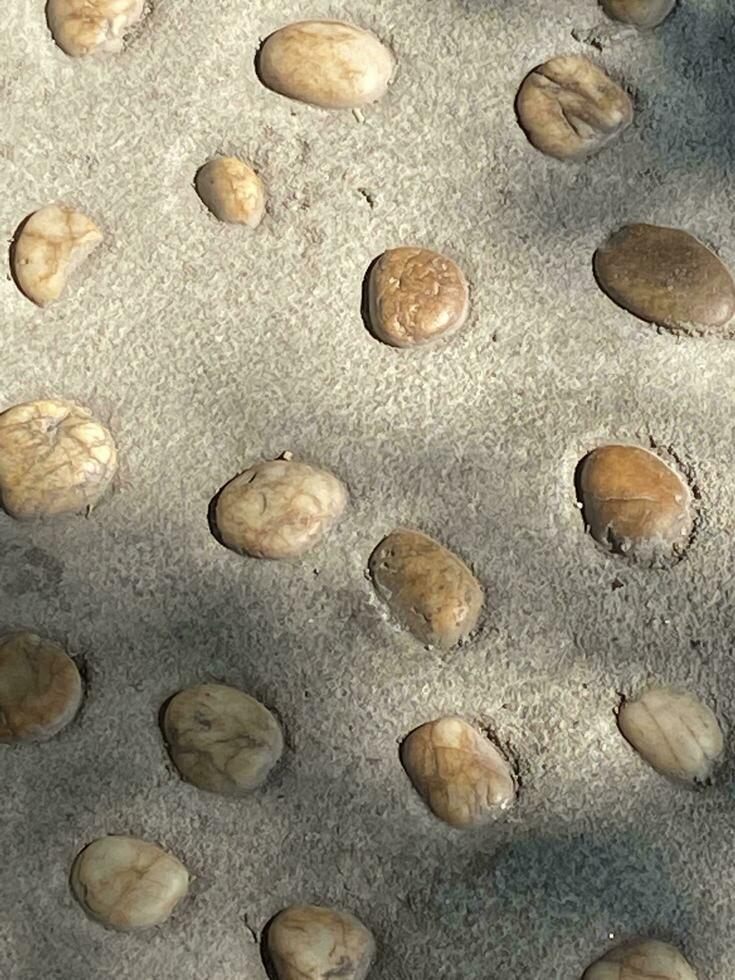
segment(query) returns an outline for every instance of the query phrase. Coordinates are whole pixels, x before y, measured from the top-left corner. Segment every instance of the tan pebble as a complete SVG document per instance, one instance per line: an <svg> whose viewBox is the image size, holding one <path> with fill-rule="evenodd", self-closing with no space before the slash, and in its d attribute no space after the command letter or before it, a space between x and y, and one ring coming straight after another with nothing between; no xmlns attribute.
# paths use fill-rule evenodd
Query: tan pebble
<svg viewBox="0 0 735 980"><path fill-rule="evenodd" d="M45 740L55 735L73 719L79 709L82 698L82 684L79 672L74 662L59 645L26 631L19 631L0 637L0 742L9 743Z"/></svg>
<svg viewBox="0 0 735 980"><path fill-rule="evenodd" d="M76 858L72 867L71 884L75 896L88 914L107 927L122 931L142 930L163 923L188 891L189 877L187 870L179 860L156 845L136 838L124 836L106 836L93 841Z"/></svg>
<svg viewBox="0 0 735 980"><path fill-rule="evenodd" d="M200 684L179 692L170 701L165 710L163 728L172 760L183 778L201 789L226 795L242 795L250 792L262 784L281 756L283 749L283 737L279 724L269 710L252 697L235 688L219 684Z"/></svg>
<svg viewBox="0 0 735 980"><path fill-rule="evenodd" d="M461 718L449 716L424 724L412 732L403 743L401 754L403 765L414 786L436 816L457 829L485 825L514 802L516 795L515 782L508 762L491 742Z"/></svg>
<svg viewBox="0 0 735 980"><path fill-rule="evenodd" d="M374 550L369 561L369 570L375 589L399 622L425 644L448 649L467 636L477 624L484 600L482 587L464 563L453 553L425 534L412 530L398 529L389 534Z"/></svg>
<svg viewBox="0 0 735 980"><path fill-rule="evenodd" d="M117 463L116 446L109 431L86 410L69 402L58 400L42 400L16 406L0 414L0 498L7 513L17 519L39 518L83 511L93 506L105 492L113 478Z"/></svg>
<svg viewBox="0 0 735 980"><path fill-rule="evenodd" d="M347 503L347 492L343 484L328 471L290 460L261 461L232 480L220 492L215 503L215 521L218 534L223 544L236 552L258 558L279 559L301 556L315 546L341 516Z"/></svg>
<svg viewBox="0 0 735 980"><path fill-rule="evenodd" d="M316 906L293 906L279 913L272 921L267 932L267 950L279 980L326 980L333 977L342 980L365 980L372 964L375 953L375 944L372 934L359 920L349 913L335 909Z"/></svg>
<svg viewBox="0 0 735 980"><path fill-rule="evenodd" d="M687 548L693 528L693 518L691 494L688 487L677 473L653 453L635 446L613 444L600 447L589 454L582 463L579 481L584 519L594 539L609 550L648 564L667 562L679 556Z"/></svg>
<svg viewBox="0 0 735 980"><path fill-rule="evenodd" d="M463 273L453 261L434 251L412 247L399 247L387 251L375 262L369 277L368 292L371 327L378 338L393 346L407 348L430 345L460 328L466 320L469 308L468 287Z"/></svg>
<svg viewBox="0 0 735 980"><path fill-rule="evenodd" d="M709 707L688 692L670 687L651 687L635 700L627 701L619 708L618 721L621 733L646 762L663 775L687 783L706 782L723 753L724 743L721 728L714 714Z"/></svg>
<svg viewBox="0 0 735 980"><path fill-rule="evenodd" d="M553 58L533 70L524 80L519 90L516 103L519 120L530 142L539 150L560 160L577 160L596 152L628 126L633 118L632 102L624 90L591 62L581 55L562 55Z"/></svg>
<svg viewBox="0 0 735 980"><path fill-rule="evenodd" d="M583 980L653 980L697 980L696 974L679 950L669 944L650 939L631 941L615 947L593 964L585 971Z"/></svg>
<svg viewBox="0 0 735 980"><path fill-rule="evenodd" d="M144 0L48 0L46 11L48 24L55 41L66 54L76 57L97 53L115 53L121 50L125 32L141 18L144 10Z"/></svg>
<svg viewBox="0 0 735 980"><path fill-rule="evenodd" d="M675 7L676 0L601 0L601 5L606 14L613 19L642 28L652 28L662 23Z"/></svg>
<svg viewBox="0 0 735 980"><path fill-rule="evenodd" d="M17 284L26 297L43 308L62 296L70 277L102 240L102 232L86 214L65 205L52 204L42 208L30 216L20 229L12 246L12 270Z"/></svg>
<svg viewBox="0 0 735 980"><path fill-rule="evenodd" d="M287 97L324 108L357 108L378 100L385 94L394 69L394 60L389 50L370 32L339 21L318 20L294 23L280 29L268 37L261 48L258 64L260 78L266 86Z"/></svg>
<svg viewBox="0 0 735 980"><path fill-rule="evenodd" d="M196 188L200 198L209 210L222 222L246 225L255 229L260 223L264 214L266 197L263 182L251 167L239 159L232 157L218 157L205 164L198 172L196 178Z"/></svg>

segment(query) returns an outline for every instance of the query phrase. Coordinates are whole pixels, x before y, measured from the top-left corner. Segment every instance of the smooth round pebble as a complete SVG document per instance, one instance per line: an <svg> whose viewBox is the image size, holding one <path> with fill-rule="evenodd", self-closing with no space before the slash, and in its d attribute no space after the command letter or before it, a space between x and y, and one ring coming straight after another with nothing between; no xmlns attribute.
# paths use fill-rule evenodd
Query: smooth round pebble
<svg viewBox="0 0 735 980"><path fill-rule="evenodd" d="M280 726L269 710L255 699L238 689L220 684L207 683L194 686L179 692L169 702L164 713L163 728L172 761L183 778L201 789L220 794L234 796L247 794L261 785L280 758L283 750L283 738Z"/></svg>
<svg viewBox="0 0 735 980"><path fill-rule="evenodd" d="M266 194L262 180L249 165L234 157L216 157L205 164L196 174L195 185L199 197L214 216L224 223L242 224L254 228L260 224L265 211Z"/></svg>
<svg viewBox="0 0 735 980"><path fill-rule="evenodd" d="M314 20L290 24L278 30L267 38L259 52L258 71L261 81L269 88L287 97L316 106L330 109L357 108L376 101L384 95L393 74L394 60L390 51L370 32L340 21Z"/></svg>
<svg viewBox="0 0 735 980"><path fill-rule="evenodd" d="M606 14L613 19L625 23L641 28L652 28L662 23L675 7L676 0L601 0L601 5Z"/></svg>
<svg viewBox="0 0 735 980"><path fill-rule="evenodd" d="M516 108L520 123L532 145L542 152L561 160L578 160L596 152L622 132L633 120L633 104L626 92L588 59L580 55L560 55L535 68L524 80L517 95Z"/></svg>
<svg viewBox="0 0 735 980"><path fill-rule="evenodd" d="M66 401L49 399L18 405L0 414L0 500L7 513L17 519L41 518L83 511L94 506L108 488L116 471L117 455L115 444L110 432L85 409Z"/></svg>
<svg viewBox="0 0 735 980"><path fill-rule="evenodd" d="M618 722L621 733L645 761L664 776L686 783L706 783L723 752L724 742L720 725L710 708L693 695L683 690L665 686L648 688L638 699L624 702L618 713Z"/></svg>
<svg viewBox="0 0 735 980"><path fill-rule="evenodd" d="M467 566L454 554L429 536L415 530L397 529L380 542L369 558L369 572L378 596L385 602L398 622L425 644L448 649L467 636L476 626L484 600L482 587Z"/></svg>
<svg viewBox="0 0 735 980"><path fill-rule="evenodd" d="M462 829L483 825L496 818L498 812L510 806L516 798L516 786L510 766L498 749L483 735L459 717L447 716L425 724L413 731L404 741L401 751L402 763L415 788L435 815L453 827Z"/></svg>
<svg viewBox="0 0 735 980"><path fill-rule="evenodd" d="M102 240L102 233L95 223L83 212L62 204L50 204L33 213L20 227L12 247L12 270L16 283L25 296L40 307L44 307L61 297L70 278Z"/></svg>
<svg viewBox="0 0 735 980"><path fill-rule="evenodd" d="M78 57L96 53L115 53L121 50L125 32L141 18L144 10L144 0L57 0L48 0L46 9L49 28L57 44L68 55Z"/></svg>
<svg viewBox="0 0 735 980"><path fill-rule="evenodd" d="M386 251L375 263L370 273L368 287L369 313L372 330L379 339L395 347L408 348L431 345L460 328L466 320L469 308L468 287L462 271L452 260L436 252L421 248L403 246Z"/></svg>
<svg viewBox="0 0 735 980"><path fill-rule="evenodd" d="M579 479L583 517L593 538L606 549L644 563L666 563L680 556L689 543L694 523L690 490L680 476L654 453L636 446L613 444L596 448L582 461Z"/></svg>
<svg viewBox="0 0 735 980"><path fill-rule="evenodd" d="M336 909L310 905L289 907L278 914L272 921L267 930L267 950L279 980L326 980L333 977L342 980L366 980L375 955L375 943L371 932L352 914Z"/></svg>
<svg viewBox="0 0 735 980"><path fill-rule="evenodd" d="M697 980L697 976L691 966L677 948L669 944L651 939L642 939L622 944L615 947L594 963L585 972L582 980L654 980Z"/></svg>
<svg viewBox="0 0 735 980"><path fill-rule="evenodd" d="M313 548L342 515L347 503L347 489L334 475L325 470L287 459L259 462L229 482L217 495L214 511L214 520L219 538L225 546L238 553L265 559L281 559L301 556Z"/></svg>
<svg viewBox="0 0 735 980"><path fill-rule="evenodd" d="M90 916L109 928L122 931L142 930L163 923L188 891L189 875L184 865L175 857L154 844L129 836L106 836L91 842L75 859L71 874L71 887L78 901Z"/></svg>
<svg viewBox="0 0 735 980"><path fill-rule="evenodd" d="M593 263L598 284L615 303L641 319L680 332L694 334L721 333L735 313L735 284L729 271L716 255L689 233L679 229L645 224L632 224L623 227L610 236L595 252Z"/></svg>
<svg viewBox="0 0 735 980"><path fill-rule="evenodd" d="M17 631L0 637L0 743L42 741L55 735L73 719L81 705L83 689L80 674L74 662L60 646L31 632Z"/></svg>

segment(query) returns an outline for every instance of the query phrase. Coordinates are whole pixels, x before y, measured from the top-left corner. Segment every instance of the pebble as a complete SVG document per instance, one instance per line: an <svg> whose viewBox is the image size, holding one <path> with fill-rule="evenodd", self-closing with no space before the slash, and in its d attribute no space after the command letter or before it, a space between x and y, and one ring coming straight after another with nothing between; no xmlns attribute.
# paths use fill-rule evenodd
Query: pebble
<svg viewBox="0 0 735 980"><path fill-rule="evenodd" d="M594 253L594 270L600 287L613 301L639 318L680 332L694 334L721 333L735 312L735 284L729 270L714 253L690 234L680 229L644 224L631 224L621 228L609 237Z"/></svg>
<svg viewBox="0 0 735 980"><path fill-rule="evenodd" d="M653 980L698 980L695 972L678 949L670 944L651 939L639 939L615 947L589 967L584 973L583 980Z"/></svg>
<svg viewBox="0 0 735 980"><path fill-rule="evenodd" d="M117 53L122 49L124 33L142 17L146 0L52 0L48 0L46 10L48 24L55 41L66 54L76 57L97 53Z"/></svg>
<svg viewBox="0 0 735 980"><path fill-rule="evenodd" d="M677 0L601 0L601 5L606 14L613 19L625 23L641 28L653 28L662 23L674 9Z"/></svg>
<svg viewBox="0 0 735 980"><path fill-rule="evenodd" d="M249 165L234 157L216 157L205 164L196 174L195 185L199 197L214 216L224 223L242 224L255 229L260 223L265 211L266 195L262 180Z"/></svg>
<svg viewBox="0 0 735 980"><path fill-rule="evenodd" d="M336 909L310 905L293 906L282 911L272 920L267 932L267 949L278 980L326 980L331 977L343 980L365 980L371 967L375 954L375 943L371 932L352 914Z"/></svg>

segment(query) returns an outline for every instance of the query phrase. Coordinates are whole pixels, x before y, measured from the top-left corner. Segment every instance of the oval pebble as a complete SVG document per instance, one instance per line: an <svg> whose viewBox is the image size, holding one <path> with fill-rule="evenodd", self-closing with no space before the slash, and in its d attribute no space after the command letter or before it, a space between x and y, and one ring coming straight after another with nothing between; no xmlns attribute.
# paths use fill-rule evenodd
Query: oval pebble
<svg viewBox="0 0 735 980"><path fill-rule="evenodd" d="M143 16L144 0L57 0L48 0L46 10L48 24L55 41L66 54L76 57L97 53L115 53L121 51L125 32Z"/></svg>
<svg viewBox="0 0 735 980"><path fill-rule="evenodd" d="M314 20L290 24L278 30L266 39L259 54L258 69L261 80L267 87L287 97L319 107L332 109L357 108L378 100L385 94L394 69L393 55L373 33L340 21Z"/></svg>
<svg viewBox="0 0 735 980"><path fill-rule="evenodd" d="M633 941L616 946L593 964L585 972L582 980L654 980L697 980L697 975L678 949L670 944L651 939L642 939Z"/></svg>
<svg viewBox="0 0 735 980"><path fill-rule="evenodd" d="M679 229L645 224L632 224L623 227L610 236L596 251L594 257L594 270L599 286L614 302L639 318L673 330L692 334L721 333L735 313L735 284L729 271L717 256L689 233Z"/></svg>
<svg viewBox="0 0 735 980"><path fill-rule="evenodd" d="M365 980L372 964L375 953L375 943L371 933L353 914L337 909L310 905L289 907L278 914L269 925L267 932L267 949L278 980L326 980L333 977L342 980Z"/></svg>
<svg viewBox="0 0 735 980"><path fill-rule="evenodd" d="M242 224L254 229L259 225L264 215L266 198L263 182L251 167L241 160L231 157L217 157L207 162L196 174L195 184L199 197L213 215L219 220L226 223Z"/></svg>
<svg viewBox="0 0 735 980"><path fill-rule="evenodd" d="M662 23L674 9L677 0L601 0L601 5L606 14L613 19L625 23L641 28L652 28Z"/></svg>

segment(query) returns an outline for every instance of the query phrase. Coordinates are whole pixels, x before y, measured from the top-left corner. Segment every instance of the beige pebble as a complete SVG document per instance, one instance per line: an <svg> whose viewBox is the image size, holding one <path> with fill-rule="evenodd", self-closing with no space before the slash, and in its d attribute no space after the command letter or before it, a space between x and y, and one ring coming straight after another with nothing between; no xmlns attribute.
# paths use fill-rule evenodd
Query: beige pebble
<svg viewBox="0 0 735 980"><path fill-rule="evenodd" d="M83 511L94 506L107 489L115 473L117 462L116 446L109 431L84 408L62 400L41 400L16 406L0 414L0 498L7 513L17 519L33 519Z"/></svg>
<svg viewBox="0 0 735 980"><path fill-rule="evenodd" d="M327 980L331 978L342 980L366 980L375 955L375 944L372 934L359 920L349 913L335 909L308 905L288 907L274 918L267 931L267 949L278 980Z"/></svg>
<svg viewBox="0 0 735 980"><path fill-rule="evenodd" d="M562 55L553 58L533 70L524 80L519 90L516 103L519 120L530 142L541 152L562 160L577 160L596 152L617 136L631 123L633 116L632 102L626 92L588 59L580 55Z"/></svg>
<svg viewBox="0 0 735 980"><path fill-rule="evenodd" d="M635 446L611 444L594 449L582 462L579 480L584 519L593 538L607 549L647 564L667 563L676 558L687 548L693 528L693 510L690 490L678 474L654 453Z"/></svg>
<svg viewBox="0 0 735 980"><path fill-rule="evenodd" d="M515 801L516 787L510 766L498 749L484 736L459 717L447 716L422 725L408 736L402 745L401 756L404 767L415 788L436 816L456 828L470 828L488 823Z"/></svg>
<svg viewBox="0 0 735 980"><path fill-rule="evenodd" d="M690 965L675 946L649 938L625 943L615 947L589 967L584 973L583 980L654 980L697 980L697 976Z"/></svg>
<svg viewBox="0 0 735 980"><path fill-rule="evenodd" d="M44 307L61 297L71 276L103 239L101 231L86 214L62 204L53 204L44 207L32 214L24 223L18 232L12 247L12 271L18 286L25 296L39 306Z"/></svg>
<svg viewBox="0 0 735 980"><path fill-rule="evenodd" d="M215 503L215 522L219 538L225 546L239 553L259 558L280 559L301 556L311 549L341 517L347 502L347 490L336 477L327 471L294 460L281 459L257 463L232 480L220 492Z"/></svg>
<svg viewBox="0 0 735 980"><path fill-rule="evenodd" d="M269 710L253 698L238 689L220 684L209 683L194 686L180 692L171 699L165 710L163 728L172 760L183 778L201 789L226 795L242 795L250 792L262 784L281 756L283 749L283 737L279 724Z"/></svg>
<svg viewBox="0 0 735 980"><path fill-rule="evenodd" d="M370 32L340 21L316 20L290 24L278 30L267 38L260 51L258 66L261 81L269 88L287 97L317 106L330 109L357 108L378 100L385 94L393 73L394 61L391 52Z"/></svg>
<svg viewBox="0 0 735 980"><path fill-rule="evenodd" d="M0 637L0 742L7 743L41 741L54 736L74 718L82 702L82 684L79 672L74 662L59 645L28 631L18 631Z"/></svg>
<svg viewBox="0 0 735 980"><path fill-rule="evenodd" d="M371 327L379 339L392 346L407 348L430 345L460 328L466 320L469 309L468 287L463 273L453 261L438 253L427 249L403 246L386 251L375 263L370 273L368 287L369 310Z"/></svg>
<svg viewBox="0 0 735 980"><path fill-rule="evenodd" d="M46 9L48 25L57 44L68 55L78 57L96 53L115 53L121 50L125 32L141 18L144 10L144 0L48 0Z"/></svg>
<svg viewBox="0 0 735 980"><path fill-rule="evenodd" d="M652 28L662 23L674 9L676 0L601 0L601 5L606 14L613 19L642 28Z"/></svg>
<svg viewBox="0 0 735 980"><path fill-rule="evenodd" d="M466 565L454 554L429 536L413 530L397 529L380 542L369 559L369 570L377 594L388 606L399 623L425 644L447 649L466 637L476 627L484 599L482 587Z"/></svg>
<svg viewBox="0 0 735 980"><path fill-rule="evenodd" d="M222 222L246 225L255 229L262 220L265 210L266 197L263 182L251 167L239 159L232 157L216 157L204 165L197 173L195 184L199 196L208 209Z"/></svg>
<svg viewBox="0 0 735 980"><path fill-rule="evenodd" d="M71 885L76 898L90 916L109 928L124 931L145 929L163 923L188 891L189 877L187 870L179 860L156 845L136 838L125 836L106 836L91 842L75 859L71 874Z"/></svg>
<svg viewBox="0 0 735 980"><path fill-rule="evenodd" d="M716 717L710 708L690 693L675 688L662 686L649 688L638 699L624 702L618 714L618 722L621 733L646 762L663 775L687 783L699 783L708 781L724 750L723 734Z"/></svg>

